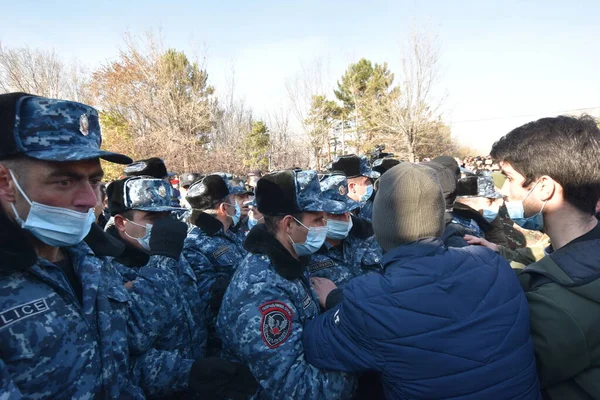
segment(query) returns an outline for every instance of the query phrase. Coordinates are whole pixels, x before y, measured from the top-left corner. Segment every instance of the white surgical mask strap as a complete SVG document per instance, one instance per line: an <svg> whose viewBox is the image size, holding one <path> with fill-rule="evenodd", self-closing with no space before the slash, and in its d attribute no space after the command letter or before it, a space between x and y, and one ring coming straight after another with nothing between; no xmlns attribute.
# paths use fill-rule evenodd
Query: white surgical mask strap
<svg viewBox="0 0 600 400"><path fill-rule="evenodd" d="M523 199L522 202L524 202L537 186L540 181L539 179L532 188Z"/></svg>
<svg viewBox="0 0 600 400"><path fill-rule="evenodd" d="M18 190L28 203L31 207L32 203L21 187L16 178L12 170L9 169L9 172Z"/></svg>

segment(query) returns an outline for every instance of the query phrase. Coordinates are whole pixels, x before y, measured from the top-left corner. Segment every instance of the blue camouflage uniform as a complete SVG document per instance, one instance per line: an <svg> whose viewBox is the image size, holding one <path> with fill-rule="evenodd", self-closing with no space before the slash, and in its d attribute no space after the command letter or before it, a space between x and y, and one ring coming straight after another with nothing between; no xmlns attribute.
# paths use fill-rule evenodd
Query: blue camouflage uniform
<svg viewBox="0 0 600 400"><path fill-rule="evenodd" d="M0 349L0 394L12 394L2 399L37 398L68 399L100 397L98 398L144 398L143 391L131 380L129 358L131 343L135 342L128 329L130 296L122 285L116 283L109 271L110 265L96 257L85 243L66 249L82 285L82 299L81 303L60 267L43 259L36 259L34 250L27 245L27 239L22 230L3 218L0 229L3 233L0 255L1 270L0 279Z"/></svg>
<svg viewBox="0 0 600 400"><path fill-rule="evenodd" d="M323 246L319 251L312 256L307 267L311 276L327 278L333 281L337 286L342 287L351 279L369 272L382 273L382 268L381 264L382 256L382 251L374 236L367 236L369 231L368 222L352 216L353 222L353 227L348 236L339 246L334 246L327 242Z"/></svg>
<svg viewBox="0 0 600 400"><path fill-rule="evenodd" d="M372 198L363 203L358 211L358 217L359 217L367 221L372 221L373 207L373 202Z"/></svg>
<svg viewBox="0 0 600 400"><path fill-rule="evenodd" d="M351 215L352 221L352 227L346 238L342 239L340 244L334 247L329 238L317 253L313 254L308 265L308 269L311 276L321 277L330 279L338 286L343 286L351 279L369 272L382 272L381 266L382 252L381 248L374 238L371 223ZM331 214L338 214L349 213L360 205L346 196L348 190L345 175L335 174L321 180L320 185L323 197L339 204L340 208Z"/></svg>
<svg viewBox="0 0 600 400"><path fill-rule="evenodd" d="M213 216L194 208L189 216L192 225L184 244L183 255L190 264L195 275L198 289L203 303L209 305L207 313L207 322L209 334L207 349L207 355L219 355L221 346L214 328L222 296L239 264L247 253L242 246L243 239L230 229L225 231L222 223ZM190 186L187 198L190 204L194 207L197 192L203 186L204 179ZM218 196L222 198L235 193L225 177L222 177L226 185L226 192Z"/></svg>
<svg viewBox="0 0 600 400"><path fill-rule="evenodd" d="M223 342L223 357L246 363L261 386L254 398L275 399L289 398L298 399L351 399L355 385L355 376L347 373L318 369L305 361L302 340L303 325L320 314L318 299L312 288L306 268L307 258L296 259L289 252L274 236L267 232L265 225L261 224L253 228L246 239L245 246L250 253L238 268L224 297L217 323L217 331ZM322 198L315 171L284 171L279 174L292 174L296 185L298 210L311 211L329 210L332 203ZM261 184L260 180L257 187L258 208L260 212L269 215L261 206L260 194Z"/></svg>
<svg viewBox="0 0 600 400"><path fill-rule="evenodd" d="M115 226L112 226L106 231L125 244L125 249L118 257L110 258L111 263L121 276L121 282L133 282L128 291L132 299L131 312L134 316L133 321L146 320L145 313L156 314L160 310L159 318L151 318L155 323L150 331L140 354L135 355L134 374L147 395L151 397L161 397L187 390L189 373L194 361L204 356L207 337L206 323L207 303L202 302L196 284L196 277L188 262L182 255L178 262L170 257L159 255L151 255L146 251L137 249L121 239ZM154 212L175 211L170 203L171 193L171 186L163 180L140 177L127 178L122 182L125 201L124 209Z"/></svg>
<svg viewBox="0 0 600 400"><path fill-rule="evenodd" d="M356 178L362 176L369 178L372 181L380 177L380 173L373 170L369 164L367 157L351 154L338 157L327 167L330 172L343 172L347 179ZM375 194L373 194L368 198L361 202L360 209L358 209L357 215L361 218L368 221L372 221L372 216L373 202Z"/></svg>
<svg viewBox="0 0 600 400"><path fill-rule="evenodd" d="M65 399L117 398L144 399L143 392L131 380L129 359L132 337L127 329L129 296L123 287L112 279L109 264L96 257L85 242L62 248L68 258L56 264L38 257L30 241L31 236L0 212L0 364L0 399L38 398ZM101 137L97 111L89 106L74 102L50 99L19 93L0 95L0 112L5 116L0 123L0 133L3 145L0 149L0 161L20 154L34 159L58 162L87 160L100 158L124 164L132 162L129 157L100 150Z"/></svg>

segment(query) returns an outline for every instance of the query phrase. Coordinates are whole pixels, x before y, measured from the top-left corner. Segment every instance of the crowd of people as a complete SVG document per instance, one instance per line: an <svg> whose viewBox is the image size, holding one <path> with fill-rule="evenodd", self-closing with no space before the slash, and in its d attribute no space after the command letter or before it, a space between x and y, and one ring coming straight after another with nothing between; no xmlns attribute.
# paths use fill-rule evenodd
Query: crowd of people
<svg viewBox="0 0 600 400"><path fill-rule="evenodd" d="M158 156L135 161L127 156L102 150L98 111L85 104L12 92L0 98L0 399L105 399L600 399L600 129L593 118L563 116L536 120L513 130L495 143L489 156L458 160L449 155L411 164L379 151L376 156L342 155L321 171L294 168L271 172L253 171L242 177L215 171L182 171L174 175ZM99 159L124 165L122 178L106 184Z"/></svg>

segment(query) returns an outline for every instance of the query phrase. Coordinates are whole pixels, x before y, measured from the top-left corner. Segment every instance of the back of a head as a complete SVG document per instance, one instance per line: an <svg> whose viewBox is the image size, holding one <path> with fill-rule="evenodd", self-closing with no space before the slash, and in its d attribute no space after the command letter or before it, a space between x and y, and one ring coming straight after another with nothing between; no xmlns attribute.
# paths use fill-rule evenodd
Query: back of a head
<svg viewBox="0 0 600 400"><path fill-rule="evenodd" d="M544 118L524 125L515 129L497 141L492 148L491 155L496 162L506 162L519 173L525 177L524 187L546 174L563 187L565 201L584 213L594 215L596 204L600 198L600 130L595 120L589 116L576 117L560 116L553 118Z"/></svg>
<svg viewBox="0 0 600 400"><path fill-rule="evenodd" d="M444 196L446 204L446 209L451 209L456 200L457 194L457 180L455 179L455 175L453 171L439 163L432 161L420 163L429 167L435 171L438 181L442 189Z"/></svg>
<svg viewBox="0 0 600 400"><path fill-rule="evenodd" d="M373 226L377 241L386 252L398 246L421 239L431 237L442 237L445 225L444 219L445 203L443 194L434 170L426 166L408 163L402 163L389 170L380 178L379 191L374 201L373 216Z"/></svg>
<svg viewBox="0 0 600 400"><path fill-rule="evenodd" d="M456 180L460 179L461 174L460 167L457 162L453 157L449 156L438 156L430 161L435 162L445 167L452 173Z"/></svg>

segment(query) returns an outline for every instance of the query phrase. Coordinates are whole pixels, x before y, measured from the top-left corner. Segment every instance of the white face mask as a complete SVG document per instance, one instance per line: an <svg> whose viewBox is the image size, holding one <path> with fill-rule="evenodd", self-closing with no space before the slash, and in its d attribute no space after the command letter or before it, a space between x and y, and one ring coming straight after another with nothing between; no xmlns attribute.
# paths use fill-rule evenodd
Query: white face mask
<svg viewBox="0 0 600 400"><path fill-rule="evenodd" d="M313 254L317 252L323 245L325 241L327 234L328 230L327 226L317 227L307 227L298 220L294 218L298 223L308 230L307 238L304 243L295 243L292 238L288 235L292 243L293 248L298 256L305 256Z"/></svg>
<svg viewBox="0 0 600 400"><path fill-rule="evenodd" d="M346 238L351 230L353 225L352 218L349 218L349 221L341 221L330 219L327 220L327 229L328 227L327 237L334 240L342 240Z"/></svg>
<svg viewBox="0 0 600 400"><path fill-rule="evenodd" d="M124 230L125 235L132 239L136 240L146 251L150 251L150 241L152 226L154 225L150 224L147 224L144 226L134 222L130 220L126 220L132 224L140 227L145 228L145 234L144 236L140 238L136 238L131 236L125 231Z"/></svg>
<svg viewBox="0 0 600 400"><path fill-rule="evenodd" d="M87 213L83 213L64 208L49 206L36 202L32 202L21 188L12 171L9 171L14 182L17 188L21 194L30 205L29 213L25 221L21 219L13 203L11 205L16 220L22 228L29 231L39 240L48 245L56 247L64 247L76 245L86 237L95 221L94 208L90 208Z"/></svg>
<svg viewBox="0 0 600 400"><path fill-rule="evenodd" d="M224 203L234 207L235 207L235 213L233 216L228 214L227 215L231 218L233 223L232 226L236 226L239 223L241 215L241 209L238 203L236 202L233 203L235 204Z"/></svg>

